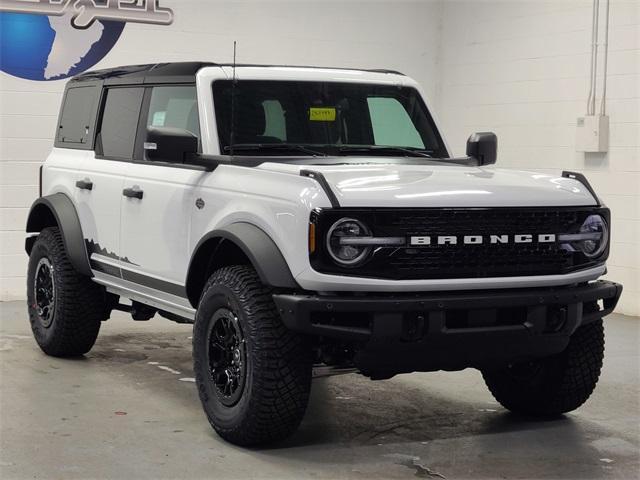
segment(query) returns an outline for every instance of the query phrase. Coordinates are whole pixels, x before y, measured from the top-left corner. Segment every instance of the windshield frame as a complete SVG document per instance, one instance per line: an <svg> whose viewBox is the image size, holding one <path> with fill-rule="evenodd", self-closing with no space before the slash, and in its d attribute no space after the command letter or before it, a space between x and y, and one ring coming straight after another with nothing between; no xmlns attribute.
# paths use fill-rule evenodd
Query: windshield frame
<svg viewBox="0 0 640 480"><path fill-rule="evenodd" d="M437 144L437 149L415 149L423 154L411 155L401 151L415 148L396 145L339 144L307 143L291 142L292 146L296 147L287 152L285 147L288 142L273 145L284 145L280 149L260 148L260 143L252 144L255 148L239 148L232 151L224 136L229 130L228 126L225 131L219 123L232 120L221 113L225 110L216 108L216 98L215 89L224 83L226 88L233 82L227 77L218 77L211 80L207 94L211 98L214 120L212 127L216 129L215 136L217 143L218 154L222 156L267 157L273 156L298 158L305 155L298 146L311 150L320 151L322 156L341 157L361 157L368 153L361 151L369 146L371 150L368 154L372 157L389 158L406 157L409 161L414 160L422 156L430 156L434 159L449 159L451 155L447 145L418 85L412 81L399 84L387 82L344 80L346 79L334 80L327 78L310 79L286 78L238 78L236 85L251 83L285 83L289 82L302 83L327 83L355 85L362 85L367 87L385 89L392 87L401 89L414 95L416 105L422 110L424 116L423 120Z"/></svg>

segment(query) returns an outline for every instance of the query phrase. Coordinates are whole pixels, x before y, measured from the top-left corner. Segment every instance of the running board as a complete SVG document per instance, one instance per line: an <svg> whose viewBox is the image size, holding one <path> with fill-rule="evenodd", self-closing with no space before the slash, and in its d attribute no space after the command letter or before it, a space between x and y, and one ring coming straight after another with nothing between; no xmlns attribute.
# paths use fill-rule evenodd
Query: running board
<svg viewBox="0 0 640 480"><path fill-rule="evenodd" d="M104 286L108 292L145 304L160 310L168 312L193 322L195 318L195 310L188 303L187 299L153 289L94 270L93 269L94 276L92 280Z"/></svg>

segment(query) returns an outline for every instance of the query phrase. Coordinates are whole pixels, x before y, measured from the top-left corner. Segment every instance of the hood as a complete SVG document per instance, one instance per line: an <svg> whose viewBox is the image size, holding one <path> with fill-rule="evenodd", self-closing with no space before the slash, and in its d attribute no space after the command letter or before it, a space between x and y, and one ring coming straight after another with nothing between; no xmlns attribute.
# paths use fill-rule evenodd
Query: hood
<svg viewBox="0 0 640 480"><path fill-rule="evenodd" d="M578 180L533 172L485 167L473 167L453 165L414 165L382 164L333 165L329 166L309 165L302 167L298 165L269 164L273 170L308 169L322 173L342 206L355 207L490 207L585 206L596 205L597 201Z"/></svg>

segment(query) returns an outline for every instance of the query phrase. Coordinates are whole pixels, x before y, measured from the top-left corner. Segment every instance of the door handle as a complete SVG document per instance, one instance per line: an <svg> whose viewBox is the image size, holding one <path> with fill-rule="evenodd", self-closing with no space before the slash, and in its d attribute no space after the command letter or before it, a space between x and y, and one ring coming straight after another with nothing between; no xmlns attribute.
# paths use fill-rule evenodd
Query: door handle
<svg viewBox="0 0 640 480"><path fill-rule="evenodd" d="M77 188L84 190L92 190L93 186L93 182L91 182L91 180L87 178L85 178L85 179L77 181L75 185L76 185Z"/></svg>
<svg viewBox="0 0 640 480"><path fill-rule="evenodd" d="M140 187L136 185L130 188L126 188L123 190L123 194L125 197L141 199L143 198L143 192L140 188Z"/></svg>

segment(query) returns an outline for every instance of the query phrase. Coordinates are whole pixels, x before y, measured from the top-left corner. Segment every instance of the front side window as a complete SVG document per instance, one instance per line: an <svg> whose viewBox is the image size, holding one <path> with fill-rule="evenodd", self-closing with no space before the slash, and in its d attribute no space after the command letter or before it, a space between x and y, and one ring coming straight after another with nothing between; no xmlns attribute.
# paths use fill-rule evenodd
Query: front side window
<svg viewBox="0 0 640 480"><path fill-rule="evenodd" d="M132 158L133 154L144 88L111 88L107 90L103 110L101 123L97 139L96 151L100 155L111 158L128 160Z"/></svg>
<svg viewBox="0 0 640 480"><path fill-rule="evenodd" d="M233 131L233 150L240 154L265 155L298 155L306 148L311 152L333 155L346 155L367 154L392 155L412 153L416 156L448 157L445 146L421 97L414 88L391 85L327 82L291 81L261 81L241 80L233 87L232 81L222 80L213 82L213 96L221 151L228 154L231 149L231 136ZM232 94L235 98L232 116Z"/></svg>
<svg viewBox="0 0 640 480"><path fill-rule="evenodd" d="M163 86L161 87L154 87L152 91L148 116L147 121L147 127L167 127L183 129L188 131L199 137L200 133L197 102L196 95L196 88L193 86Z"/></svg>
<svg viewBox="0 0 640 480"><path fill-rule="evenodd" d="M171 128L189 132L200 139L200 131L196 90L195 86L158 86L151 89L151 94L149 102L149 109L146 115L146 130L154 128ZM147 150L143 150L142 157L146 160L150 160Z"/></svg>

